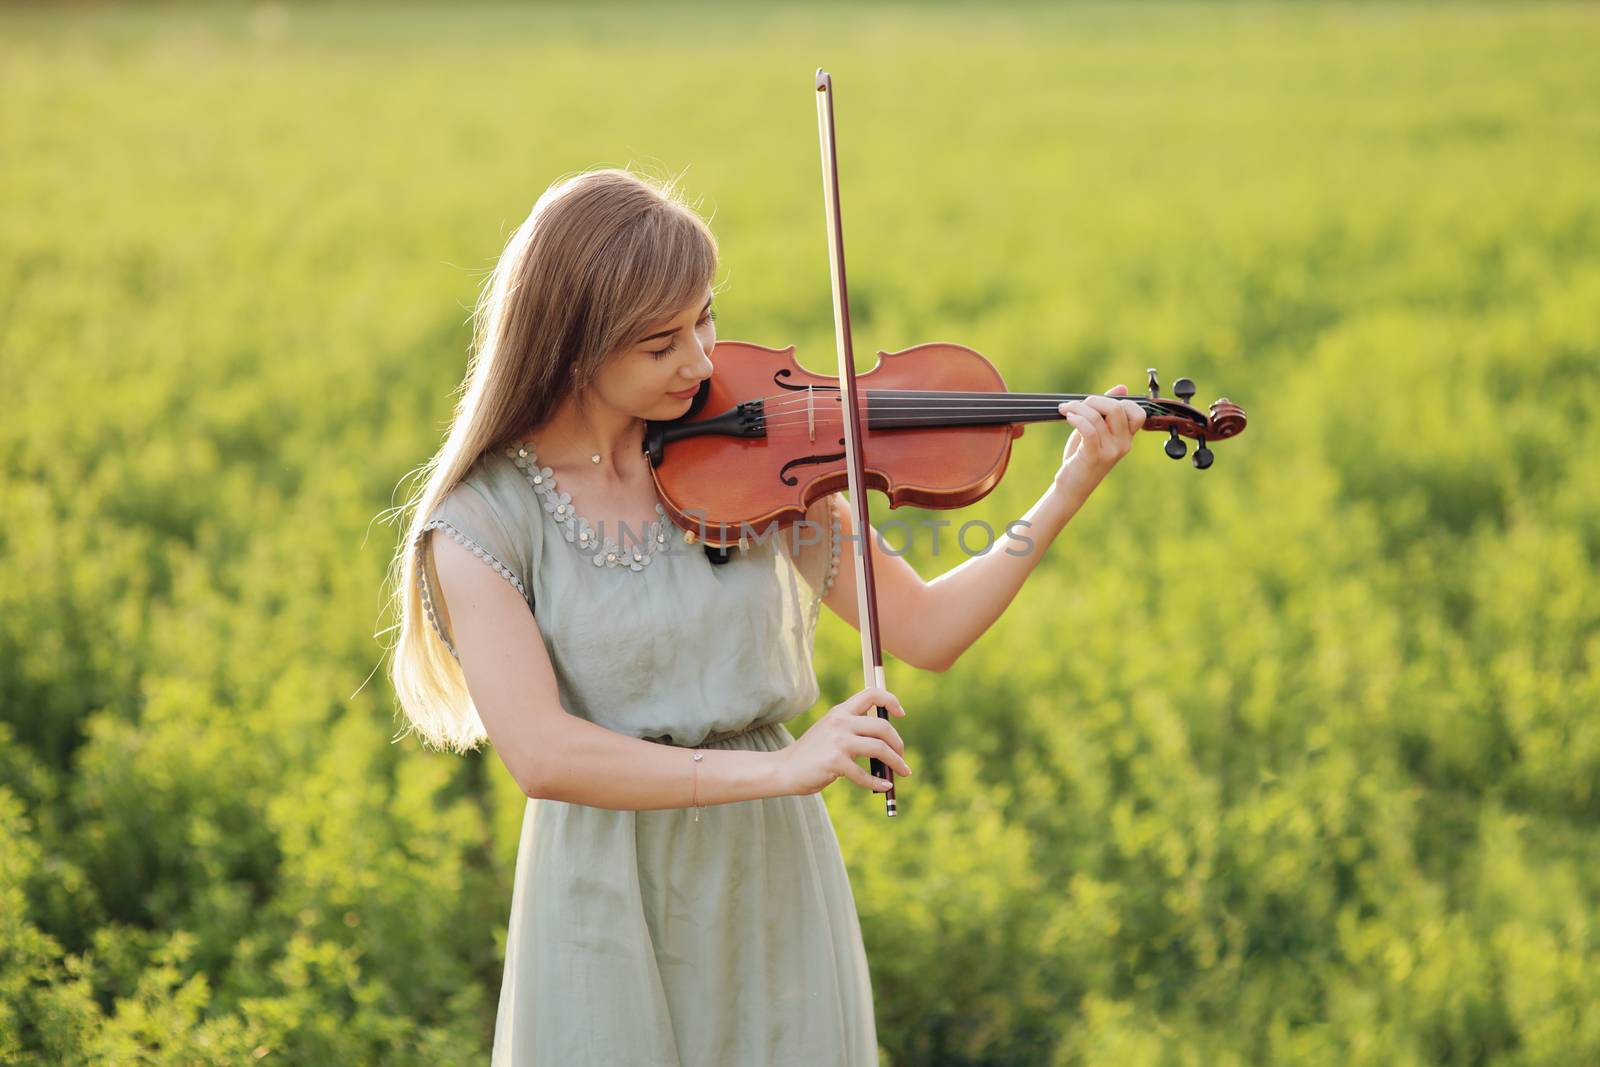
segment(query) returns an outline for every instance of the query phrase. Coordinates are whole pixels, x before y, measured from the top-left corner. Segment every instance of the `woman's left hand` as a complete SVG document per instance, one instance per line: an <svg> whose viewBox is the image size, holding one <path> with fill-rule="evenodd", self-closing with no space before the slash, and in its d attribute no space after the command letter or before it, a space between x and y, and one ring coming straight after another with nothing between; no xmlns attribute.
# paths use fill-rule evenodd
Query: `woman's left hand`
<svg viewBox="0 0 1600 1067"><path fill-rule="evenodd" d="M1145 410L1131 399L1120 399L1128 394L1126 386L1120 383L1108 390L1108 395L1091 395L1082 400L1066 401L1059 407L1074 429L1064 449L1063 462L1055 477L1055 485L1065 489L1074 489L1086 494L1094 489L1104 477L1131 448L1133 439L1145 422Z"/></svg>

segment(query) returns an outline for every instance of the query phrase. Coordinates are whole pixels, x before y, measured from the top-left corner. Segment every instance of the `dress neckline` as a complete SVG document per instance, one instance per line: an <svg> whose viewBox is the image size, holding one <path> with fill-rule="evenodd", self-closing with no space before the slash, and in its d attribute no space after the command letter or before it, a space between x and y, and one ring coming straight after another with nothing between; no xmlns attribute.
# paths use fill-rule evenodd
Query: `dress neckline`
<svg viewBox="0 0 1600 1067"><path fill-rule="evenodd" d="M634 572L642 571L667 544L666 517L664 509L658 501L655 507L657 517L646 530L642 540L630 530L629 544L624 546L614 537L601 538L593 526L572 507L570 494L560 489L551 468L538 465L535 443L530 440L518 440L507 446L503 452L518 467L529 484L541 498L543 508L556 521L565 539L600 567L624 567Z"/></svg>

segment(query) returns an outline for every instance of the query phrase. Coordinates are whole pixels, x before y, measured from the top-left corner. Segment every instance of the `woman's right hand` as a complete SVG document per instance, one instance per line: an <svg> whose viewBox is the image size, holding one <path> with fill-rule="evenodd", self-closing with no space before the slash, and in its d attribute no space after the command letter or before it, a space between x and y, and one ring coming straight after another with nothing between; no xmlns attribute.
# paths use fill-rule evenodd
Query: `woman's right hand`
<svg viewBox="0 0 1600 1067"><path fill-rule="evenodd" d="M903 717L906 713L898 698L882 687L868 687L834 706L793 744L780 750L780 778L784 795L817 793L842 775L873 791L886 791L893 782L877 778L855 762L858 757L876 757L904 777L913 773L903 757L904 742L890 723L876 714L875 707L887 707L891 716Z"/></svg>

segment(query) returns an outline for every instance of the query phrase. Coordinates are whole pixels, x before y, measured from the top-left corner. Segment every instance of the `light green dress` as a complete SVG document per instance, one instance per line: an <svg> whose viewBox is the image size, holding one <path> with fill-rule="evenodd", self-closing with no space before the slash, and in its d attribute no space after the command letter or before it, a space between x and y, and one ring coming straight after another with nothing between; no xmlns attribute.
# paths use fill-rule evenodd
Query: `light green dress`
<svg viewBox="0 0 1600 1067"><path fill-rule="evenodd" d="M693 809L621 811L550 800L529 800L523 819L493 1049L493 1067L778 1067L876 1067L878 1057L869 974L853 897L833 828L820 794L759 799ZM596 529L580 516L526 443L486 452L426 523L465 544L517 588L534 610L567 711L623 734L689 747L776 751L795 741L783 722L810 709L820 697L811 651L819 604L837 573L840 528L834 500L828 502L831 529L757 542L718 566L663 517L648 531ZM426 530L417 543L426 609L440 638L450 646L447 604L441 610Z"/></svg>

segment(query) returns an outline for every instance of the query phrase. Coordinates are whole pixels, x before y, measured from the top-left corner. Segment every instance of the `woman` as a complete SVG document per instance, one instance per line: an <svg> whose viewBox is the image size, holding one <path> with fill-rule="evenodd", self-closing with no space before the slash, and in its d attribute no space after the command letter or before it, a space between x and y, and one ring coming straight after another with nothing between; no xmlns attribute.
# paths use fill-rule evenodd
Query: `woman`
<svg viewBox="0 0 1600 1067"><path fill-rule="evenodd" d="M445 445L429 465L395 569L401 624L390 676L412 728L431 746L465 752L487 739L527 797L492 1056L495 1065L871 1065L879 1062L869 976L850 885L820 791L841 776L867 789L887 789L856 761L874 756L909 777L901 736L873 707L906 714L891 692L867 688L834 707L796 741L783 723L811 708L820 695L810 656L819 603L857 626L853 557L839 549L855 523L832 495L816 501L796 537L771 537L717 565L664 518L641 447L646 421L679 417L712 369L715 242L704 221L671 190L611 168L553 184L510 240L479 303L468 381ZM942 671L997 618L1061 527L1127 449L1144 416L1133 402L1093 396L1062 407L1076 430L1052 487L1029 513L1032 551L987 552L927 585L901 557L874 550L884 649L911 665Z"/></svg>

